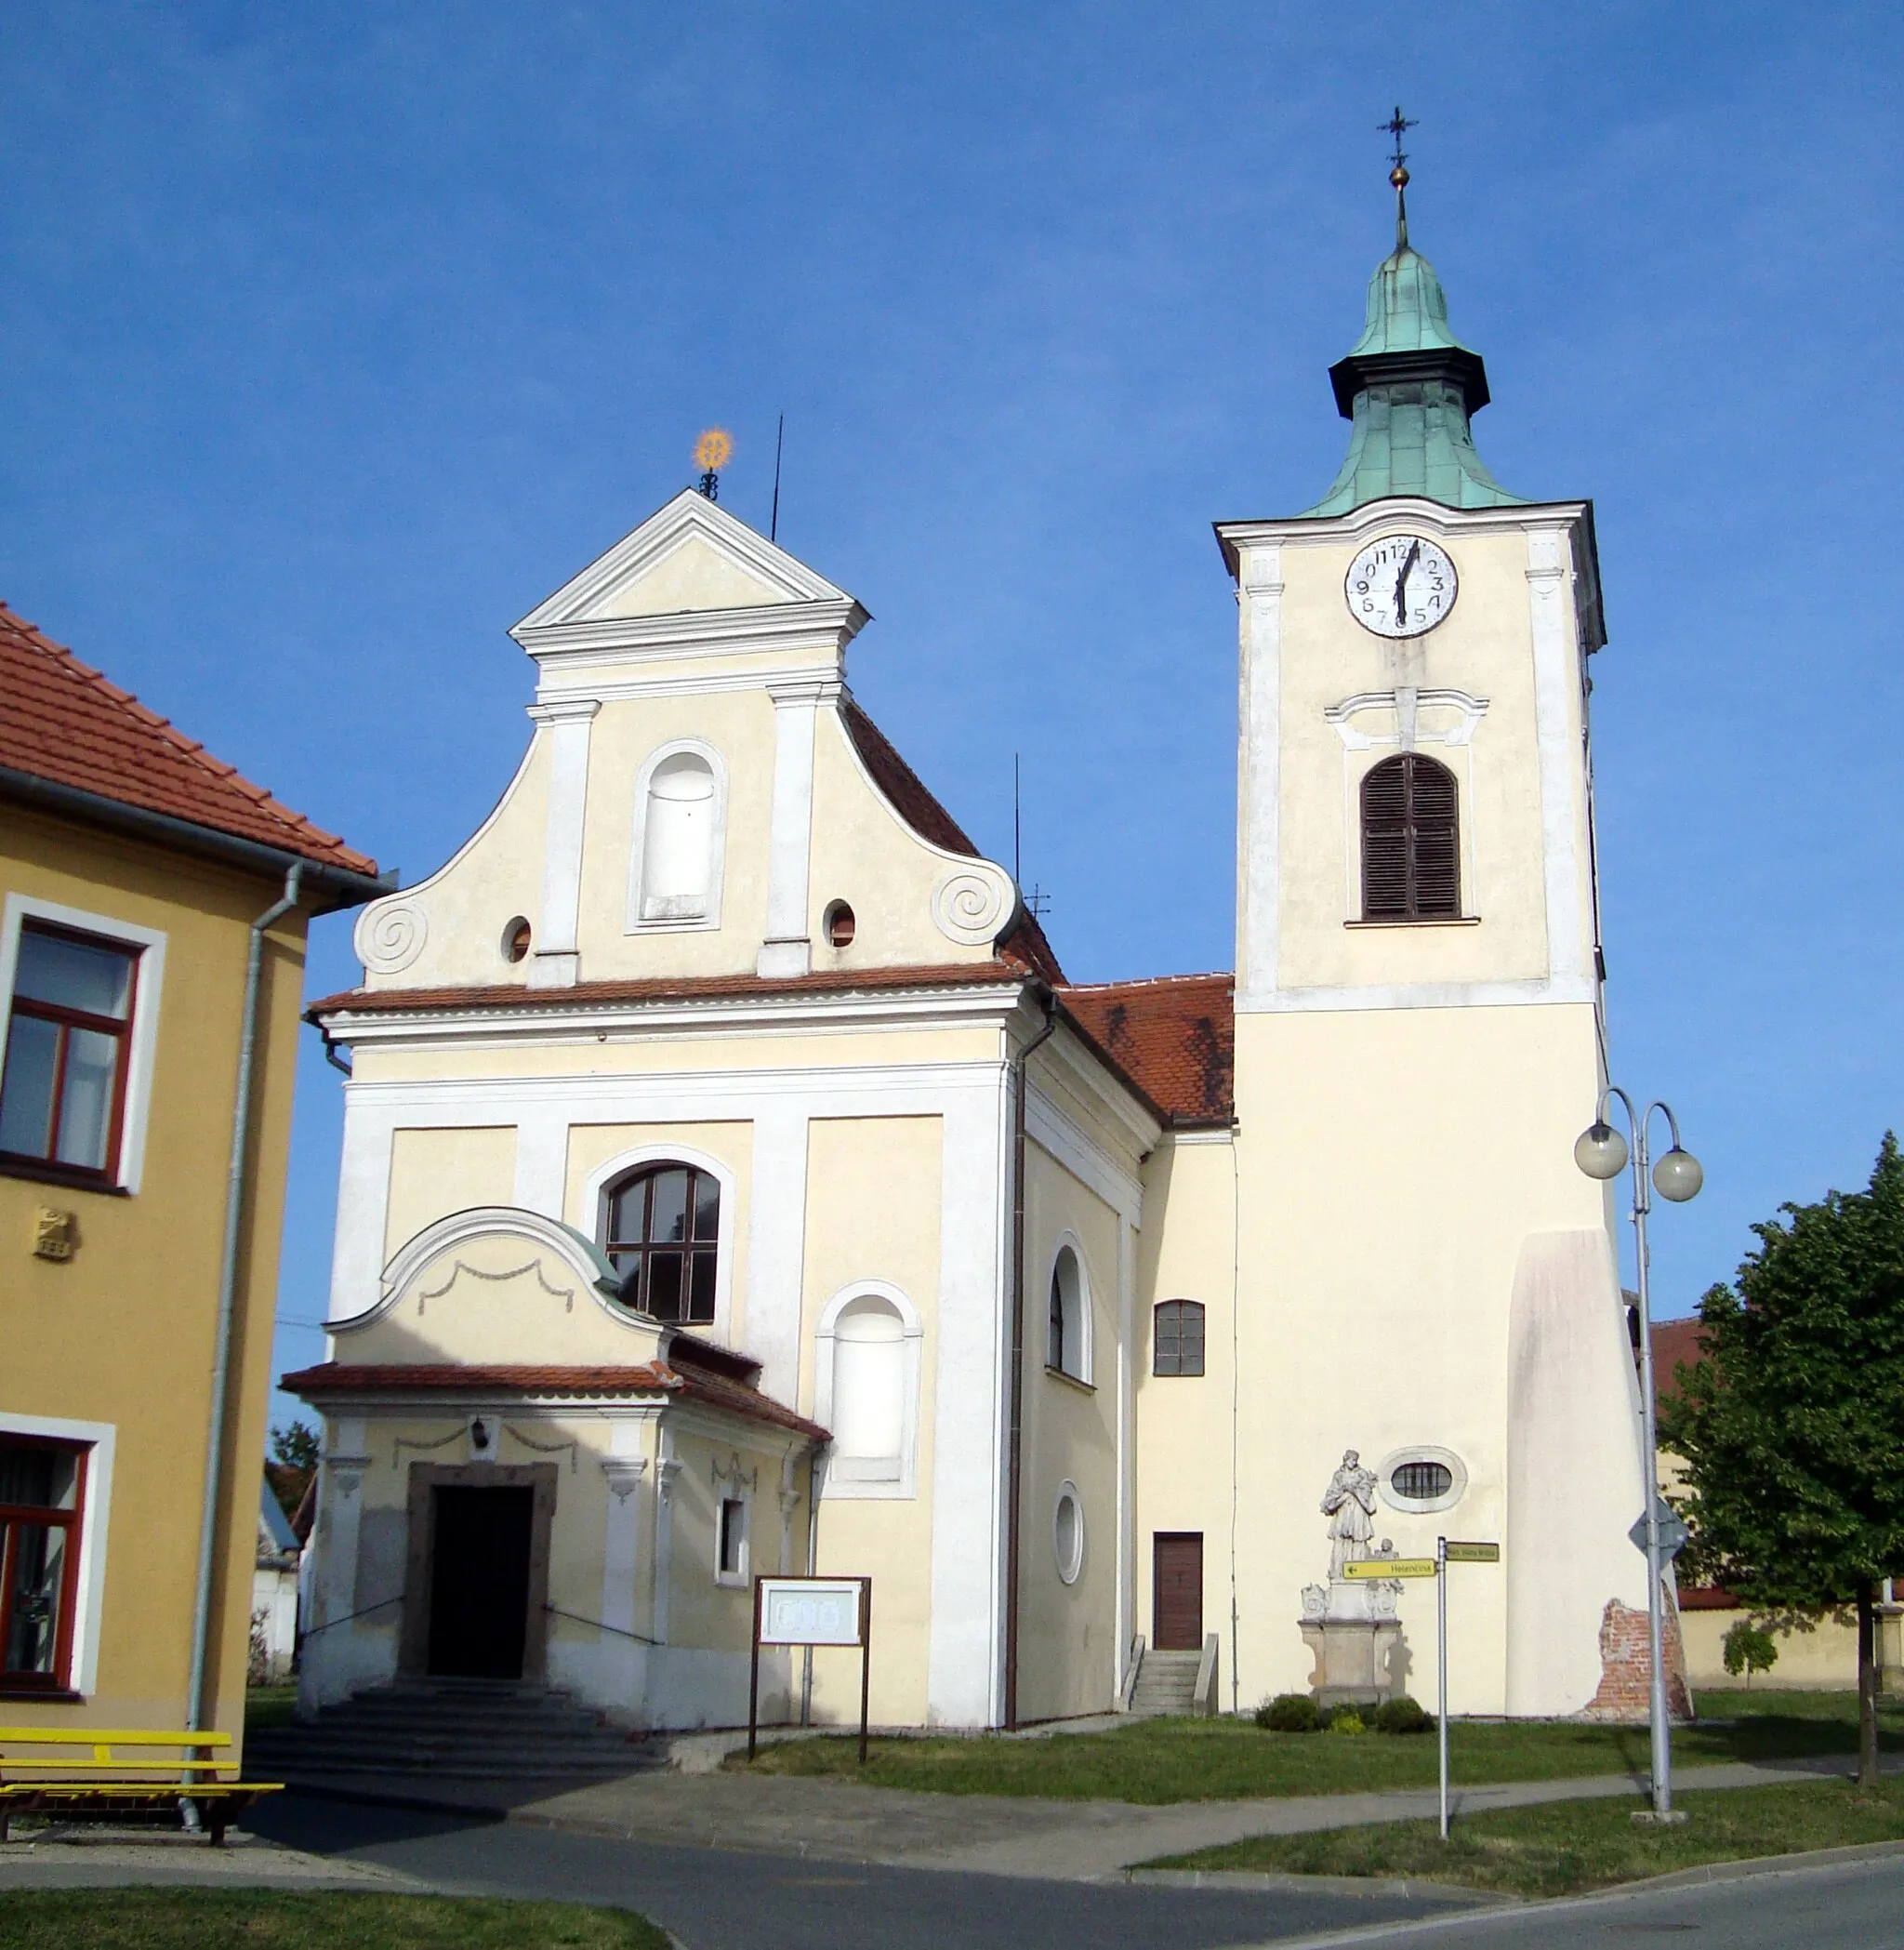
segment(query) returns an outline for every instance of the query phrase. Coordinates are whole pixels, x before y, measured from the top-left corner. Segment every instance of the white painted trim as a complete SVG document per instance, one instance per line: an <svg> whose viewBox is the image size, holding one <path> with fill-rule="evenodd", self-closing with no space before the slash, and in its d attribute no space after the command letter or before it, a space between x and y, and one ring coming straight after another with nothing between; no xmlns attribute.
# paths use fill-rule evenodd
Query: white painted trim
<svg viewBox="0 0 1904 1950"><path fill-rule="evenodd" d="M838 1320L847 1306L862 1298L876 1297L892 1307L902 1325L902 1398L901 1436L895 1475L884 1477L854 1472L853 1465L864 1459L847 1459L829 1453L824 1474L821 1499L914 1499L917 1495L917 1460L923 1320L910 1298L898 1286L879 1279L861 1279L840 1289L822 1309L815 1334L815 1397L813 1421L831 1429Z"/></svg>
<svg viewBox="0 0 1904 1950"><path fill-rule="evenodd" d="M1598 987L1589 976L1516 980L1355 986L1324 986L1278 991L1267 996L1236 999L1237 1014L1265 1014L1429 1008L1595 1003Z"/></svg>
<svg viewBox="0 0 1904 1950"><path fill-rule="evenodd" d="M748 1273L741 1333L751 1355L761 1362L760 1385L764 1392L792 1406L799 1399L808 1164L810 1103L782 1095L757 1106L752 1113Z"/></svg>
<svg viewBox="0 0 1904 1950"><path fill-rule="evenodd" d="M1576 777L1583 798L1585 755L1573 726L1569 694L1578 692L1579 679L1565 597L1568 562L1565 529L1553 527L1527 532L1528 581L1544 860L1544 881L1549 972L1556 979L1591 974L1591 962L1583 948L1581 922L1582 879L1577 836Z"/></svg>
<svg viewBox="0 0 1904 1950"><path fill-rule="evenodd" d="M1336 728L1347 750L1358 750L1401 743L1400 705L1395 690L1356 693L1324 710L1324 719ZM1417 728L1415 743L1439 743L1451 746L1469 745L1491 701L1454 688L1422 688L1416 692L1416 710L1449 708L1461 713L1461 722L1445 731L1433 732ZM1397 721L1394 736L1369 734L1355 727L1355 717L1374 711L1395 712Z"/></svg>
<svg viewBox="0 0 1904 1950"><path fill-rule="evenodd" d="M520 626L511 632L538 663L581 678L589 669L760 656L828 656L837 672L848 644L870 617L851 597L834 600L582 621L529 630Z"/></svg>
<svg viewBox="0 0 1904 1950"><path fill-rule="evenodd" d="M1082 1575L1088 1557L1088 1530L1083 1501L1076 1482L1066 1477L1058 1486L1052 1507L1052 1548L1058 1577L1067 1586L1075 1586ZM1075 1557L1067 1567L1058 1530L1059 1518L1067 1500L1077 1511L1077 1548Z"/></svg>
<svg viewBox="0 0 1904 1950"><path fill-rule="evenodd" d="M1526 533L1531 520L1542 526L1573 525L1587 518L1590 503L1577 500L1523 504L1488 510L1460 510L1417 497L1381 497L1334 518L1301 517L1217 524L1216 533L1226 554L1280 547L1331 547L1351 541L1387 525L1421 532L1439 537L1458 534L1469 536Z"/></svg>
<svg viewBox="0 0 1904 1950"><path fill-rule="evenodd" d="M1127 1662L1135 1629L1137 1566L1137 1506L1135 1400L1137 1350L1135 1337L1137 1230L1127 1219L1118 1227L1118 1308L1117 1458L1114 1611L1115 1625L1110 1662L1114 1698L1123 1696Z"/></svg>
<svg viewBox="0 0 1904 1950"><path fill-rule="evenodd" d="M761 975L802 976L812 968L809 926L811 853L816 727L822 685L803 683L768 685L774 707L775 747L772 795L766 935L757 964Z"/></svg>
<svg viewBox="0 0 1904 1950"><path fill-rule="evenodd" d="M570 987L581 978L577 943L591 721L601 707L591 699L579 699L531 707L529 715L546 729L550 746L545 849L539 916L532 940L526 984L532 988Z"/></svg>
<svg viewBox="0 0 1904 1950"><path fill-rule="evenodd" d="M116 1424L29 1415L0 1409L0 1434L38 1437L87 1445L86 1483L80 1515L81 1546L69 1670L72 1690L86 1696L97 1692L112 1487L116 1448Z"/></svg>
<svg viewBox="0 0 1904 1950"><path fill-rule="evenodd" d="M579 1212L573 1218L574 1227L600 1243L605 1193L615 1181L642 1167L665 1163L681 1163L714 1175L720 1187L720 1213L717 1225L715 1320L711 1325L680 1324L683 1331L718 1339L730 1336L735 1227L739 1198L738 1175L727 1162L693 1147L660 1142L640 1145L619 1153L597 1167L582 1183Z"/></svg>
<svg viewBox="0 0 1904 1950"><path fill-rule="evenodd" d="M567 657L551 654L542 659L537 701L552 701L580 692L602 702L643 701L672 697L697 697L762 690L770 678L774 681L827 683L838 681L838 659L822 664L785 666L776 661L770 670L751 667L731 671L696 670L654 677L600 679L587 658L576 664ZM573 688L550 681L572 673L578 678Z"/></svg>
<svg viewBox="0 0 1904 1950"><path fill-rule="evenodd" d="M751 1584L751 1564L753 1487L745 1477L722 1478L716 1467L717 1504L713 1532L713 1585L718 1588L747 1589ZM735 1572L723 1571L721 1562L721 1539L722 1506L730 1501L738 1503L741 1507L739 1565Z"/></svg>
<svg viewBox="0 0 1904 1950"><path fill-rule="evenodd" d="M0 918L0 1067L4 1067L14 992L20 935L23 922L35 919L140 948L135 978L129 1054L114 1185L134 1195L140 1189L162 998L167 935L163 931L18 893L7 893ZM194 1089L205 1080L193 1079Z"/></svg>
<svg viewBox="0 0 1904 1950"><path fill-rule="evenodd" d="M1427 1514L1449 1509L1461 1501L1468 1487L1469 1472L1463 1458L1451 1450L1433 1444L1420 1443L1401 1446L1388 1453L1376 1467L1378 1492L1392 1509L1408 1514ZM1449 1490L1439 1497L1425 1499L1406 1498L1393 1488L1391 1478L1395 1467L1416 1461L1437 1463L1448 1468L1452 1480Z"/></svg>
<svg viewBox="0 0 1904 1950"><path fill-rule="evenodd" d="M1112 1157L1054 1102L1034 1081L1029 1085L1026 1102L1026 1135L1044 1151L1129 1223L1141 1225L1143 1206L1142 1179Z"/></svg>
<svg viewBox="0 0 1904 1950"><path fill-rule="evenodd" d="M1045 1264L1045 1276L1036 1293L1043 1330L1044 1364L1047 1371L1094 1387L1094 1314L1096 1287L1081 1240L1069 1228L1064 1228L1052 1240ZM1060 1255L1068 1248L1072 1252L1079 1278L1078 1315L1079 1335L1078 1364L1075 1369L1059 1366L1051 1360L1049 1317L1051 1290Z"/></svg>
<svg viewBox="0 0 1904 1950"><path fill-rule="evenodd" d="M1239 682L1239 721L1242 774L1238 796L1237 875L1236 1006L1242 1008L1248 998L1275 992L1278 979L1280 864L1279 851L1281 601L1283 586L1279 548L1267 537L1241 556L1237 598L1242 612Z"/></svg>
<svg viewBox="0 0 1904 1950"><path fill-rule="evenodd" d="M672 739L654 749L640 767L634 786L625 934L637 935L715 930L720 928L724 891L728 778L726 764L717 748L702 739L690 736ZM709 850L711 869L707 906L702 915L680 920L643 919L641 878L645 861L645 842L651 786L654 771L670 757L686 752L700 758L709 766L715 787Z"/></svg>

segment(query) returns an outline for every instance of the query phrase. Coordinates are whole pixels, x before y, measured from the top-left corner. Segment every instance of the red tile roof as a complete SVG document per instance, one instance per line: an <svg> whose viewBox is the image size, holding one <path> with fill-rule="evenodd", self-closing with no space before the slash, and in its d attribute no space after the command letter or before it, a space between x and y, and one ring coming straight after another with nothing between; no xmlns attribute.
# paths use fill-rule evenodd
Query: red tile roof
<svg viewBox="0 0 1904 1950"><path fill-rule="evenodd" d="M1703 1323L1696 1317L1652 1322L1652 1346L1656 1398L1662 1400L1676 1393L1676 1365L1683 1361L1689 1369L1702 1358Z"/></svg>
<svg viewBox="0 0 1904 1950"><path fill-rule="evenodd" d="M32 625L0 604L0 767L263 845L353 874L376 876L376 862L272 798Z"/></svg>
<svg viewBox="0 0 1904 1950"><path fill-rule="evenodd" d="M699 1367L659 1360L640 1365L357 1364L330 1361L283 1375L280 1387L313 1399L379 1393L492 1392L537 1397L617 1398L658 1393L696 1401L804 1435L815 1441L830 1440L828 1432L743 1383Z"/></svg>
<svg viewBox="0 0 1904 1950"><path fill-rule="evenodd" d="M1234 1115L1234 983L1231 975L1220 973L1060 988L1059 1002L1082 1028L1173 1121L1227 1123Z"/></svg>

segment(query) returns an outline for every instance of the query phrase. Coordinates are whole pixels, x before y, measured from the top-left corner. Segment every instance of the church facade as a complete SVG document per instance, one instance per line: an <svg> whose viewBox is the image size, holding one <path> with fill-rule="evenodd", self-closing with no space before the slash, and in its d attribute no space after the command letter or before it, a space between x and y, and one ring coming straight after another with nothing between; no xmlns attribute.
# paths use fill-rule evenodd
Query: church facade
<svg viewBox="0 0 1904 1950"><path fill-rule="evenodd" d="M1241 622L1236 971L1074 985L1004 869L985 859L852 697L845 666L865 609L698 492L682 492L514 628L537 673L528 750L491 816L438 873L366 909L355 935L365 978L311 1015L350 1055L326 1361L287 1378L326 1425L304 1705L405 1674L483 1673L558 1683L632 1726L744 1720L756 1573L871 1574L875 1721L985 1728L1111 1709L1158 1651L1198 1654L1204 1703L1232 1709L1282 1691L1433 1696L1434 1585L1343 1577L1349 1560L1433 1555L1437 1535L1499 1542L1501 1560L1449 1579L1449 1703L1457 1713L1610 1712L1628 1697L1646 1567L1625 1534L1643 1505L1639 1411L1606 1190L1572 1161L1606 1070L1588 730L1589 665L1603 638L1591 504L1517 499L1487 473L1469 431L1488 382L1405 232L1370 283L1364 337L1330 374L1351 448L1331 493L1302 515L1217 526ZM765 1714L849 1719L858 1707L854 1654L763 1658Z"/></svg>

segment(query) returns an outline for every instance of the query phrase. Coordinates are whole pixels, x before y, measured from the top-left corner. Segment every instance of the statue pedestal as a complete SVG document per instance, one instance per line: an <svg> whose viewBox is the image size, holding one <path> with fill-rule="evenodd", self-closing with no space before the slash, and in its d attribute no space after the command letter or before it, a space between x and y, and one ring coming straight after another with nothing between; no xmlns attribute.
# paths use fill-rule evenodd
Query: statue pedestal
<svg viewBox="0 0 1904 1950"><path fill-rule="evenodd" d="M1325 1586L1310 1585L1303 1590L1304 1616L1299 1627L1315 1661L1309 1687L1319 1706L1382 1705L1406 1689L1390 1661L1403 1643L1402 1628L1395 1615L1400 1585L1387 1581L1337 1580Z"/></svg>
<svg viewBox="0 0 1904 1950"><path fill-rule="evenodd" d="M1904 1603L1877 1606L1876 1652L1880 1670L1879 1685L1882 1691L1888 1694L1904 1693Z"/></svg>

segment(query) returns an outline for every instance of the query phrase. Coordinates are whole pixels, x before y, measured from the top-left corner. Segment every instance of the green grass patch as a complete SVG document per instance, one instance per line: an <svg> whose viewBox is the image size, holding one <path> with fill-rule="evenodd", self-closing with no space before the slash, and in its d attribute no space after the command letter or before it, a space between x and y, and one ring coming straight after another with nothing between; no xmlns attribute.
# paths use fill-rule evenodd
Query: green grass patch
<svg viewBox="0 0 1904 1950"><path fill-rule="evenodd" d="M646 1919L628 1912L566 1904L344 1892L118 1889L0 1892L0 1950L337 1950L341 1944L351 1950L668 1950L668 1937Z"/></svg>
<svg viewBox="0 0 1904 1950"><path fill-rule="evenodd" d="M864 1770L856 1763L856 1738L830 1737L765 1745L752 1771L801 1777L831 1776L922 1792L1117 1799L1139 1804L1354 1792L1433 1785L1437 1778L1436 1743L1428 1735L1276 1733L1259 1729L1249 1719L1142 1719L1105 1732L1028 1739L993 1736L875 1740ZM1450 1722L1450 1779L1464 1784L1643 1771L1649 1766L1647 1730L1569 1721ZM1758 1690L1707 1697L1726 1719L1674 1731L1674 1764L1805 1758L1857 1751L1855 1693L1779 1693ZM1887 1702L1880 1719L1884 1747L1904 1752L1904 1702ZM734 1758L727 1766L745 1772L748 1763Z"/></svg>
<svg viewBox="0 0 1904 1950"><path fill-rule="evenodd" d="M1904 1839L1904 1784L1888 1780L1873 1794L1836 1781L1675 1795L1674 1803L1689 1819L1666 1828L1636 1824L1631 1817L1638 1802L1625 1797L1554 1803L1458 1819L1444 1845L1434 1822L1384 1824L1301 1836L1263 1837L1154 1863L1149 1867L1428 1879L1528 1898L1574 1894L1706 1864Z"/></svg>
<svg viewBox="0 0 1904 1950"><path fill-rule="evenodd" d="M294 1725L298 1689L295 1683L250 1687L245 1693L245 1726L247 1734Z"/></svg>

